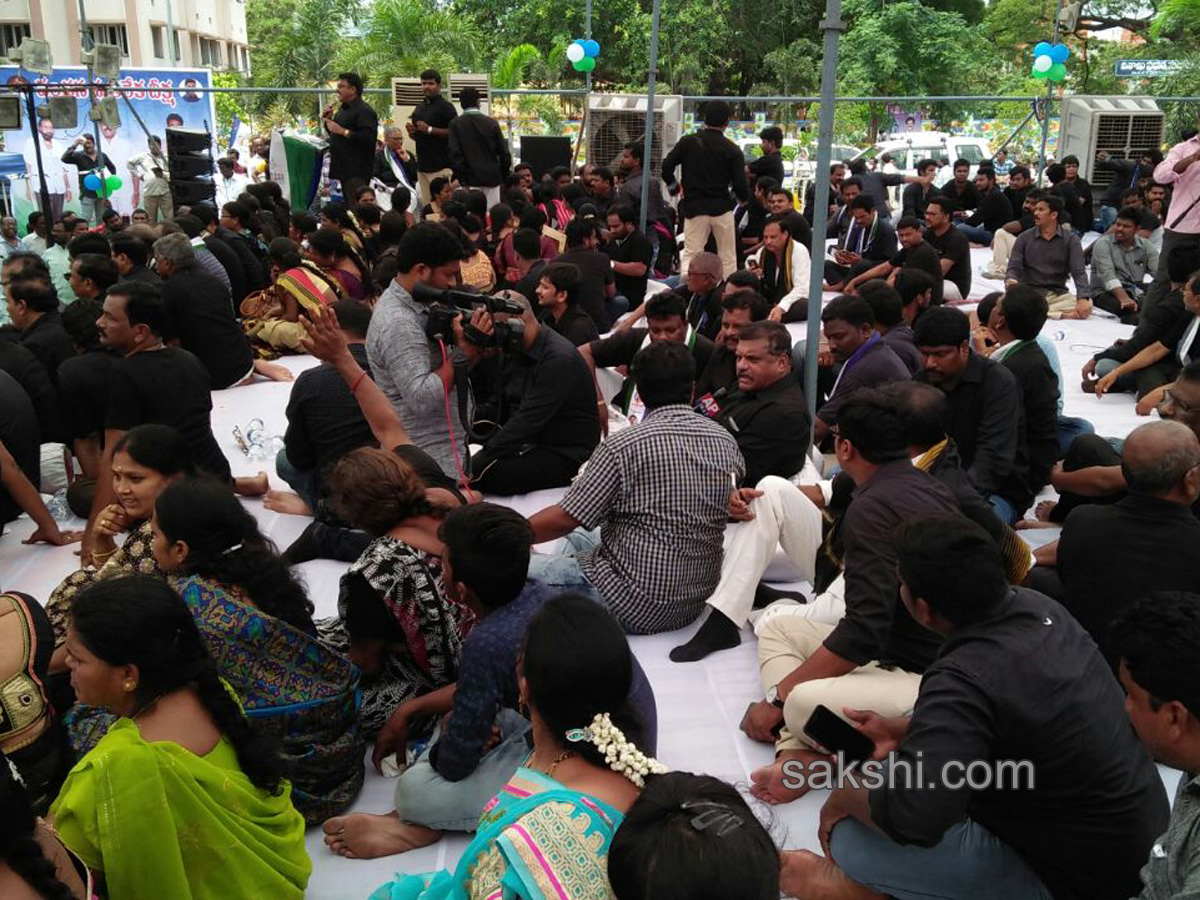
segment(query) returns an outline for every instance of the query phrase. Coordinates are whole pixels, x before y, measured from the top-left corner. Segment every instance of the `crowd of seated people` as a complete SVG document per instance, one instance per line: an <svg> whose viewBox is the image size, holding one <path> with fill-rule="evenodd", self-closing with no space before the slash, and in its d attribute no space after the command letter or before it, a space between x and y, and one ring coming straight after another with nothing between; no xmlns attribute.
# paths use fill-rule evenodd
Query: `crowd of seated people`
<svg viewBox="0 0 1200 900"><path fill-rule="evenodd" d="M1200 140L1124 163L1099 159L1128 181L1094 199L1077 159L1067 156L1034 188L1029 170L956 160L936 188L937 161L919 161L913 176L836 163L825 211L831 254L812 254L813 191L800 209L783 183L782 132L762 131L762 156L749 165L725 133L731 110L720 101L663 162L662 179L642 167L641 145L622 151L619 170L589 164L535 175L473 137L493 133L476 107L460 115L442 98L438 72L423 72L415 154L390 129L369 181L352 177L339 148L337 198L294 212L275 185L126 225L112 209L95 231L59 223L1 261L8 323L0 328L0 523L33 520L27 542L81 546L76 568L47 597L11 590L0 572L0 893L16 898L303 897L313 868L305 827L319 827L327 851L350 861L403 853L466 833L462 857L442 871L399 874L370 898L1082 898L1189 897L1200 879L1200 571L1185 542L1200 527ZM764 745L744 791L701 773L671 772L657 700L628 635L667 635L666 665L695 665L747 643L758 668L737 739ZM1082 370L1080 392L1137 392L1140 415L1158 415L1120 441L1062 413L1066 383L1047 321L1102 312L1136 331L1099 352ZM278 398L288 427L269 477L236 477L213 432L214 390ZM781 851L758 806L776 806L833 786L840 774L920 769L934 781L844 779L824 799L817 833L821 852ZM243 500L311 520L293 546L277 549ZM330 135L348 141L361 111L361 80L341 75ZM311 593L296 564L319 556L345 561L335 599ZM1002 284L971 313L971 247L989 247ZM387 812L355 809L365 779L395 776ZM805 583L786 591L763 580L780 549ZM62 493L80 532L59 526L41 493ZM1173 805L1154 763L1182 771ZM1057 539L1031 550L1022 531L1060 528ZM792 340L799 321L821 333L820 346ZM289 353L318 363L294 377ZM809 307L812 280L834 295ZM905 187L895 223L887 189ZM1014 783L955 778L983 770Z"/></svg>

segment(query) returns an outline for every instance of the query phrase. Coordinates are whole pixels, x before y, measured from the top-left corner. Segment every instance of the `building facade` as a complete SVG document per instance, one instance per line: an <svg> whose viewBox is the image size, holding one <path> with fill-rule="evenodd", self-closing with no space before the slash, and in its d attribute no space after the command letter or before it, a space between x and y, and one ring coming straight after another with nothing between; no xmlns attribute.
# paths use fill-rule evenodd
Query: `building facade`
<svg viewBox="0 0 1200 900"><path fill-rule="evenodd" d="M214 69L234 69L250 74L250 62L246 28L245 0L83 0L84 12L94 40L121 46L124 66L154 68L210 66ZM79 0L0 0L0 56L5 56L27 36L50 42L56 66L81 65ZM174 28L174 54L168 42L168 3L170 20Z"/></svg>

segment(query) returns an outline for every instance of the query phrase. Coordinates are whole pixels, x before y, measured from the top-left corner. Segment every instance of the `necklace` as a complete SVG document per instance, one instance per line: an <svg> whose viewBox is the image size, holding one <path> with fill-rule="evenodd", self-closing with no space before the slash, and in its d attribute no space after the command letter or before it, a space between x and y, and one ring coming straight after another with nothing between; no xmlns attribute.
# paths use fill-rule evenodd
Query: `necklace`
<svg viewBox="0 0 1200 900"><path fill-rule="evenodd" d="M573 751L567 750L560 754L555 758L547 769L543 770L543 773L548 777L552 777L555 770L561 762L574 755Z"/></svg>

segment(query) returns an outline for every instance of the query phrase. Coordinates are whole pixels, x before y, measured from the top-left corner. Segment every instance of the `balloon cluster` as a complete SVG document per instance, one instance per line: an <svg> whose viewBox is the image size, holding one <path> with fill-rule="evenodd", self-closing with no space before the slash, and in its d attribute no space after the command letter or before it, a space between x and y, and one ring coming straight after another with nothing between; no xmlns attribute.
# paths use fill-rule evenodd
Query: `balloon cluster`
<svg viewBox="0 0 1200 900"><path fill-rule="evenodd" d="M120 189L123 184L122 180L116 175L109 175L103 182L106 195L111 195ZM94 171L85 177L83 183L85 188L94 192L99 192L101 188L101 178Z"/></svg>
<svg viewBox="0 0 1200 900"><path fill-rule="evenodd" d="M1065 64L1069 56L1069 48L1064 44L1059 43L1051 44L1044 41L1038 43L1034 49L1034 60L1032 68L1033 77L1041 79L1048 79L1053 82L1061 82L1066 76L1066 69Z"/></svg>
<svg viewBox="0 0 1200 900"><path fill-rule="evenodd" d="M601 49L597 41L590 39L575 39L568 47L566 53L567 59L571 62L574 69L579 72L589 72L595 69L596 62Z"/></svg>

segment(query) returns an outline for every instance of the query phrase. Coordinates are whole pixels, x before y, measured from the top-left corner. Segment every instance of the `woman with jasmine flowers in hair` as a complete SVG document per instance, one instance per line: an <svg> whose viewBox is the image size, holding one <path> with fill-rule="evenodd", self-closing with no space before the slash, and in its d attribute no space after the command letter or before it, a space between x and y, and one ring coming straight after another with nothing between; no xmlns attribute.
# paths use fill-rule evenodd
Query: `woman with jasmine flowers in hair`
<svg viewBox="0 0 1200 900"><path fill-rule="evenodd" d="M636 799L647 775L666 771L662 765L638 750L641 728L627 706L633 675L633 660L623 631L606 609L581 595L564 595L548 601L530 623L518 672L521 698L532 720L533 751L501 791L484 808L475 838L466 849L455 871L421 876L401 876L376 890L369 900L489 900L495 898L530 900L609 900L613 897L606 872L608 848L625 814Z"/></svg>

